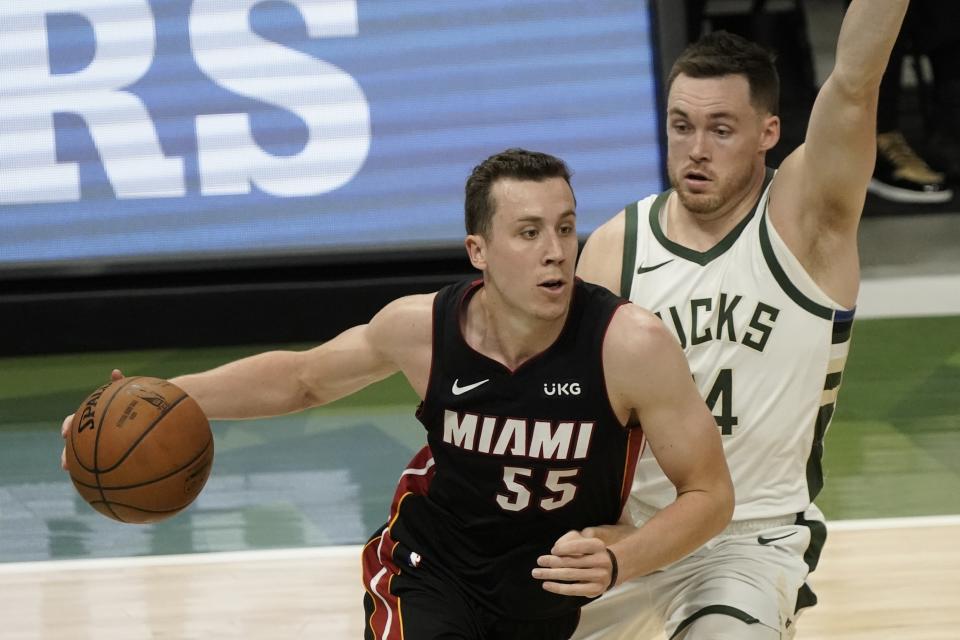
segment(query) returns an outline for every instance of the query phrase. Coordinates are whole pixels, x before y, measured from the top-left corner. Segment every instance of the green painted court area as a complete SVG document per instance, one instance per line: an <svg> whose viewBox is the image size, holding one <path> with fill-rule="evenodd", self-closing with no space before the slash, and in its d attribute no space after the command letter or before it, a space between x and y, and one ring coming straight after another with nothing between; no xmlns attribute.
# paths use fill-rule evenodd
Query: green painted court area
<svg viewBox="0 0 960 640"><path fill-rule="evenodd" d="M216 551L359 543L384 521L395 481L411 454L424 442L422 428L413 416L417 399L398 375L329 407L275 419L215 424L216 452L213 475L197 502L183 514L152 526L121 525L98 515L79 498L59 464L61 420L117 366L128 375L170 376L205 369L270 347L257 347L104 353L0 359L0 561ZM960 513L960 317L858 320L836 415L826 440L826 487L817 502L831 520Z"/></svg>

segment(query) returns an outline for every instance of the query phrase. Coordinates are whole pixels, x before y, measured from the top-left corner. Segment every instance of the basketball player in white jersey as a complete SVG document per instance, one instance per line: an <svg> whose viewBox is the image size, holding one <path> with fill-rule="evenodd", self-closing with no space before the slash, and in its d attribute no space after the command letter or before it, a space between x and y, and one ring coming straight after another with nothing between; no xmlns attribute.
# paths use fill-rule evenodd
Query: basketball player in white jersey
<svg viewBox="0 0 960 640"><path fill-rule="evenodd" d="M667 84L668 172L673 189L630 205L591 235L580 258L578 276L616 291L657 314L682 345L696 383L717 420L735 487L736 507L732 524L698 551L663 570L626 583L585 608L576 638L643 638L756 640L792 637L798 611L817 602L805 580L816 565L826 534L822 515L812 503L823 484L821 461L824 436L832 415L847 353L859 281L857 229L875 157L875 124L879 83L907 6L907 0L854 0L846 13L837 46L836 65L816 98L804 143L790 154L775 173L765 168L765 153L779 141L778 79L769 53L730 33L711 34L691 46L676 61ZM621 525L587 530L608 542L644 523L674 499L672 489L648 451L642 456ZM552 567L574 566L576 559L556 556L547 560Z"/></svg>

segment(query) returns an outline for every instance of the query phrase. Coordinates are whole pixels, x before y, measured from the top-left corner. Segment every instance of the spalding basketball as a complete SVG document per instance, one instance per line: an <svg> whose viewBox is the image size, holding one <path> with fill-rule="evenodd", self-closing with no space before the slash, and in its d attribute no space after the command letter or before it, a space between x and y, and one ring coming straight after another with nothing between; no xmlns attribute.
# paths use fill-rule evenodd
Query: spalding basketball
<svg viewBox="0 0 960 640"><path fill-rule="evenodd" d="M169 518L189 506L204 487L212 466L214 445L209 422L197 403L180 388L166 380L147 377L128 377L102 386L85 399L75 414L66 439L66 461L72 482L82 497L97 511L110 518L126 523L150 523Z"/></svg>

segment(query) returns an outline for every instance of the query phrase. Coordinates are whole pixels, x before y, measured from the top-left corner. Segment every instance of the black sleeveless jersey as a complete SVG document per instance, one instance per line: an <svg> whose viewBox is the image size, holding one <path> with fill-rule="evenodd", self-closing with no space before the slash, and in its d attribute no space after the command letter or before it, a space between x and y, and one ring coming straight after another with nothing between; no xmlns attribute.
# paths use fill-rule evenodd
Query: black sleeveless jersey
<svg viewBox="0 0 960 640"><path fill-rule="evenodd" d="M602 343L614 312L624 301L602 288L577 280L566 324L554 344L513 371L469 347L462 334L461 321L469 298L482 288L482 281L458 283L439 291L434 302L432 366L425 398L416 414L427 430L436 470L426 495L403 495L390 528L391 538L418 554L418 565L441 575L496 615L514 619L542 619L562 615L585 605L587 598L549 594L531 574L538 556L549 553L554 542L569 530L616 522L628 494L642 439L641 430L621 426L607 397L602 364Z"/></svg>

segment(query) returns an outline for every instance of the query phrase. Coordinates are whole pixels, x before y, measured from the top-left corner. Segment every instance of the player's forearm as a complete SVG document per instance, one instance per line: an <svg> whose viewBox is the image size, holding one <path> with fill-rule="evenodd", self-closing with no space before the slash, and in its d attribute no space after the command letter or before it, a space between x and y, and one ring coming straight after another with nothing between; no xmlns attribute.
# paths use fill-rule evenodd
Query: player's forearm
<svg viewBox="0 0 960 640"><path fill-rule="evenodd" d="M299 355L293 352L273 351L242 359L205 372L181 376L170 380L196 400L209 419L242 419L284 414L304 409L313 404L306 387L299 382L297 360Z"/></svg>
<svg viewBox="0 0 960 640"><path fill-rule="evenodd" d="M615 543L608 545L617 557L619 568L618 583L648 574L688 555L724 529L729 522L733 511L733 492L718 486L714 491L692 491L679 495L676 501L659 512L634 532Z"/></svg>
<svg viewBox="0 0 960 640"><path fill-rule="evenodd" d="M853 0L846 13L838 40L833 80L840 83L850 92L872 92L877 90L902 24L909 0Z"/></svg>

